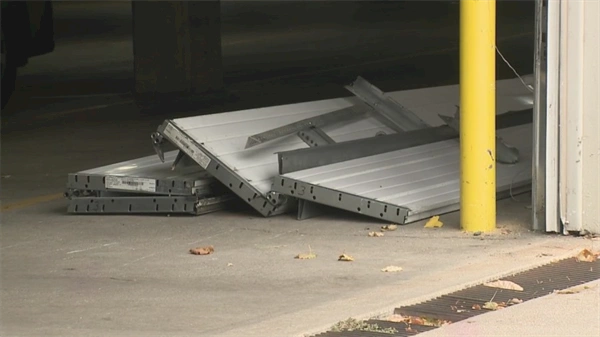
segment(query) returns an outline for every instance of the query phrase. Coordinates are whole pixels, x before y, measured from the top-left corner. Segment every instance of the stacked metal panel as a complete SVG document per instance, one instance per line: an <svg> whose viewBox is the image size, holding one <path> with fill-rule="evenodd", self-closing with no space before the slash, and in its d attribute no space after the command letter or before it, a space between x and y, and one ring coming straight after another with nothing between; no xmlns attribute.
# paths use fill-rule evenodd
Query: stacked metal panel
<svg viewBox="0 0 600 337"><path fill-rule="evenodd" d="M297 207L299 199L303 209L311 206L305 202L335 205L329 202L322 202L312 196L308 199L298 195L298 190L289 188L286 182L305 183L314 189L316 185L308 181L302 181L294 175L280 175L281 162L277 154L295 151L306 151L329 144L360 143L377 136L388 136L431 131L431 127L444 126L444 120L439 115L453 116L459 99L458 86L440 87L397 92L386 94L360 78L347 87L356 97L344 98L217 114L167 120L159 127L154 137L159 142L165 140L179 148L209 173L264 216L271 216L287 212ZM381 156L402 155L407 152L424 150L423 157L431 156L433 161L429 162L421 158L409 166L391 164L389 171L398 170L400 175L406 170L424 171L436 176L435 183L450 186L455 183L455 165L458 160L456 140L449 140L437 145L437 137L419 144L426 147L399 146L407 149L401 153L390 152ZM515 110L530 109L532 105L531 94L518 79L497 82L498 104L497 109L499 113ZM455 195L454 190L441 194L431 186L421 195L416 193L420 186L407 184L403 188L407 198L417 197L431 204L427 209L433 212L455 209ZM402 206L395 201L386 207L398 206L398 217L387 218L403 224L427 213L406 205L413 205L402 200ZM519 143L514 146L524 153L519 165L526 165L529 145ZM358 155L353 158L366 163L381 159L376 156ZM359 213L365 213L364 208L341 207ZM339 185L331 186L330 190L335 191L345 186L343 180ZM355 196L359 198L372 190L359 190ZM351 161L339 163L339 167L357 164ZM454 138L446 130L441 139ZM510 144L514 135L509 133L504 137ZM386 210L375 214L384 219ZM426 194L435 193L437 200ZM527 177L522 181L526 186ZM299 172L298 177L303 176L303 172ZM433 151L440 146L445 148ZM434 171L429 165L435 165ZM353 179L351 174L346 179Z"/></svg>
<svg viewBox="0 0 600 337"><path fill-rule="evenodd" d="M70 174L68 176L66 196L68 200L68 212L82 214L104 214L179 213L200 215L223 209L233 197L220 183L197 165L181 165L175 168L171 163L178 157L178 151L165 153L165 163L155 156L149 156Z"/></svg>
<svg viewBox="0 0 600 337"><path fill-rule="evenodd" d="M242 200L264 216L272 216L298 209L298 219L304 219L317 215L331 206L397 223L406 223L433 215L458 209L458 175L459 149L457 141L459 86L450 86L385 93L360 77L346 87L355 96L343 98L167 120L151 136L157 156L151 156L71 174L67 183L70 213L178 213L201 214L223 208L230 199ZM531 170L531 121L532 93L517 79L497 81L498 137L504 160L498 157L497 182L499 196L530 188ZM180 150L163 153L162 146L166 141Z"/></svg>

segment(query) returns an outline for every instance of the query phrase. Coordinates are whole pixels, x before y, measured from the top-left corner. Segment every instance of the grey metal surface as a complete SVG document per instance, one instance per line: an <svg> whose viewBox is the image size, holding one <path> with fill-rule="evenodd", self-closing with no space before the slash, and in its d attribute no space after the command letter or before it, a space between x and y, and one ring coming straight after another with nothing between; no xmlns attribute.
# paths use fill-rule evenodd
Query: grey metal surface
<svg viewBox="0 0 600 337"><path fill-rule="evenodd" d="M298 199L298 205L297 220L304 220L316 217L321 215L325 213L328 207L324 205L306 200L302 199Z"/></svg>
<svg viewBox="0 0 600 337"><path fill-rule="evenodd" d="M212 187L219 183L199 166L181 166L172 171L171 162L175 160L178 151L172 151L164 154L165 163L155 156L149 156L70 174L68 176L67 189L90 190L126 191L167 195L209 195L212 191Z"/></svg>
<svg viewBox="0 0 600 337"><path fill-rule="evenodd" d="M294 132L275 141L263 143L248 149L245 148L248 137L314 117L364 104L358 97L349 97L263 108L237 111L168 120L158 130L170 142L177 146L214 177L228 187L250 205L265 216L279 214L295 208L297 202L289 203L289 198L272 190L273 178L278 175L278 159L276 153L309 147ZM451 86L400 91L387 93L389 97L401 102L430 126L443 126L438 114L452 114L459 99L459 89L457 85ZM396 132L369 114L362 118L324 126L320 128L336 142L342 142L373 137L381 133L390 134ZM497 82L497 112L523 109L531 107L530 93L525 90L518 80L512 79Z"/></svg>
<svg viewBox="0 0 600 337"><path fill-rule="evenodd" d="M371 110L369 107L361 105L357 105L317 116L305 119L263 132L259 134L251 135L248 139L245 148L248 148L295 133L299 133L312 127L317 127L319 128L328 125L336 124L341 122L359 119L365 116L368 111Z"/></svg>
<svg viewBox="0 0 600 337"><path fill-rule="evenodd" d="M335 141L330 137L322 130L318 127L311 127L307 129L299 132L298 131L298 135L309 147L316 147L335 143Z"/></svg>
<svg viewBox="0 0 600 337"><path fill-rule="evenodd" d="M412 222L430 216L434 212L448 212L459 208L459 145L457 139L435 143L314 168L278 176L274 181L273 190L279 193L398 223ZM531 160L532 124L527 124L497 131L500 136L513 140L521 150L523 158L519 163L512 165L498 164L497 169L497 190L501 196L516 188L530 188L531 178Z"/></svg>
<svg viewBox="0 0 600 337"><path fill-rule="evenodd" d="M214 177L258 211L264 216L271 216L284 213L295 207L294 201L284 196L280 198L276 197L272 194L262 194L244 178L240 176L233 170L222 163L213 154L205 153L202 146L182 132L178 127L173 125L171 121L167 121L159 127L158 132L188 155Z"/></svg>
<svg viewBox="0 0 600 337"><path fill-rule="evenodd" d="M331 145L282 152L278 153L279 173L283 174L311 168L393 151L450 139L458 137L458 132L450 126L439 126L422 130L417 130L394 134L338 143ZM531 123L533 118L531 109L516 111L510 111L496 116L496 128L501 129ZM450 118L445 116L439 117ZM448 121L452 123L452 119Z"/></svg>
<svg viewBox="0 0 600 337"><path fill-rule="evenodd" d="M233 201L233 195L227 195L203 198L191 196L118 196L114 195L99 197L90 196L82 197L72 197L68 199L68 207L67 212L74 214L150 214L154 213L163 214L175 214L179 213L197 215L205 214L223 209L227 206L227 202Z"/></svg>
<svg viewBox="0 0 600 337"><path fill-rule="evenodd" d="M387 122L384 123L398 132L427 128L429 125L419 118L416 114L397 102L370 83L363 78L359 76L355 81L346 87L350 91L375 110L380 117Z"/></svg>

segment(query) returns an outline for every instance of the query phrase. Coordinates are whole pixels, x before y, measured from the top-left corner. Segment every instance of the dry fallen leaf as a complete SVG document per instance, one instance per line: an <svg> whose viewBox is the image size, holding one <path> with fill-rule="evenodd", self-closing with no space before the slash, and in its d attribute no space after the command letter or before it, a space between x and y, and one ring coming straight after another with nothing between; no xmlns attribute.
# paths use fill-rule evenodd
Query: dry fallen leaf
<svg viewBox="0 0 600 337"><path fill-rule="evenodd" d="M593 262L597 260L598 254L595 254L593 253L589 250L588 249L584 249L576 257L578 261L583 262Z"/></svg>
<svg viewBox="0 0 600 337"><path fill-rule="evenodd" d="M295 255L295 259L313 259L317 257L316 254L313 253L311 248L309 244L308 249L309 247L309 253L305 253L299 254L296 256Z"/></svg>
<svg viewBox="0 0 600 337"><path fill-rule="evenodd" d="M513 298L508 301L508 305L511 305L523 303L523 300L517 298Z"/></svg>
<svg viewBox="0 0 600 337"><path fill-rule="evenodd" d="M369 232L368 235L370 237L380 237L384 236L384 233L380 232Z"/></svg>
<svg viewBox="0 0 600 337"><path fill-rule="evenodd" d="M386 267L382 269L381 270L381 271L386 272L398 272L403 270L403 268L398 266L393 266L391 265Z"/></svg>
<svg viewBox="0 0 600 337"><path fill-rule="evenodd" d="M229 267L233 266L233 263L228 263L227 266Z"/></svg>
<svg viewBox="0 0 600 337"><path fill-rule="evenodd" d="M493 302L489 301L491 302L486 302L482 307L483 309L492 310L498 310L500 306L495 302Z"/></svg>
<svg viewBox="0 0 600 337"><path fill-rule="evenodd" d="M574 287L558 291L559 290L555 290L554 293L559 294L575 294L579 293L584 290L590 289L592 287L586 286L582 286L584 287L579 286L581 287Z"/></svg>
<svg viewBox="0 0 600 337"><path fill-rule="evenodd" d="M394 322L398 323L403 322L405 321L405 317L401 316L403 315L394 314L392 315L387 317L387 321Z"/></svg>
<svg viewBox="0 0 600 337"><path fill-rule="evenodd" d="M299 255L295 256L296 259L313 259L317 257L316 254L312 253L297 254Z"/></svg>
<svg viewBox="0 0 600 337"><path fill-rule="evenodd" d="M204 247L199 247L190 249L190 253L196 255L208 255L213 253L214 251L214 247L212 246L208 246Z"/></svg>
<svg viewBox="0 0 600 337"><path fill-rule="evenodd" d="M354 261L354 258L349 255L345 254L343 254L339 256L338 261Z"/></svg>
<svg viewBox="0 0 600 337"><path fill-rule="evenodd" d="M431 217L427 222L424 227L427 228L438 228L443 226L443 222L439 221L439 216L436 215L436 216Z"/></svg>
<svg viewBox="0 0 600 337"><path fill-rule="evenodd" d="M519 291L523 291L524 289L519 285L513 282L504 280L498 280L496 281L495 281L484 283L484 286L503 289Z"/></svg>
<svg viewBox="0 0 600 337"><path fill-rule="evenodd" d="M478 304L474 304L472 307L473 310L480 310L483 308Z"/></svg>
<svg viewBox="0 0 600 337"><path fill-rule="evenodd" d="M398 227L398 225L394 224L388 224L390 225L382 226L381 229L383 231L393 231L397 229Z"/></svg>

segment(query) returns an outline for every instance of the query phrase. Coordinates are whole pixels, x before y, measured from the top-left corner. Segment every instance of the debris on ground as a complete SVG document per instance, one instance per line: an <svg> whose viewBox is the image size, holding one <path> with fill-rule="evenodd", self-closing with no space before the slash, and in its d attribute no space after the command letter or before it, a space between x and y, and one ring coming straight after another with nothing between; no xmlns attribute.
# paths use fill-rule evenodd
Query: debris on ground
<svg viewBox="0 0 600 337"><path fill-rule="evenodd" d="M583 262L593 262L597 260L599 254L598 253L594 253L588 249L583 249L576 257L578 261Z"/></svg>
<svg viewBox="0 0 600 337"><path fill-rule="evenodd" d="M380 232L369 232L368 235L370 237L383 237L384 235L384 233Z"/></svg>
<svg viewBox="0 0 600 337"><path fill-rule="evenodd" d="M489 282L482 284L485 286L495 288L505 289L510 290L521 291L525 290L521 286L511 281L502 280L499 280L495 281Z"/></svg>
<svg viewBox="0 0 600 337"><path fill-rule="evenodd" d="M331 327L331 331L337 332L352 331L365 331L382 333L389 334L394 334L398 332L395 328L391 327L386 328L380 327L376 324L371 324L366 322L362 320L357 320L349 317L346 321L341 321L337 323Z"/></svg>
<svg viewBox="0 0 600 337"><path fill-rule="evenodd" d="M484 233L481 231L477 231L473 233L473 236L480 236Z"/></svg>
<svg viewBox="0 0 600 337"><path fill-rule="evenodd" d="M380 270L383 272L398 272L403 270L403 268L402 267L390 265L384 268Z"/></svg>
<svg viewBox="0 0 600 337"><path fill-rule="evenodd" d="M480 310L482 309L481 305L477 304L475 304L472 306L472 310Z"/></svg>
<svg viewBox="0 0 600 337"><path fill-rule="evenodd" d="M424 226L426 228L439 228L443 226L443 221L442 223L439 219L439 216L436 215L436 216L431 217L426 223Z"/></svg>
<svg viewBox="0 0 600 337"><path fill-rule="evenodd" d="M523 300L522 299L514 298L512 299L510 299L507 303L508 305L512 305L519 304L523 303Z"/></svg>
<svg viewBox="0 0 600 337"><path fill-rule="evenodd" d="M395 231L398 227L398 225L394 224L390 224L388 225L382 226L381 229L382 232L387 231Z"/></svg>
<svg viewBox="0 0 600 337"><path fill-rule="evenodd" d="M389 316L385 319L388 321L398 323L404 322L405 319L404 316L396 314L394 314Z"/></svg>
<svg viewBox="0 0 600 337"><path fill-rule="evenodd" d="M228 263L227 266L229 267L233 266L233 263Z"/></svg>
<svg viewBox="0 0 600 337"><path fill-rule="evenodd" d="M576 294L581 292L585 290L591 289L594 287L586 286L581 286L577 287L574 287L562 290L555 290L554 293L559 294Z"/></svg>
<svg viewBox="0 0 600 337"><path fill-rule="evenodd" d="M453 323L451 321L440 319L427 317L411 316L405 316L403 320L403 322L410 326L413 325L429 326L434 327L439 327Z"/></svg>
<svg viewBox="0 0 600 337"><path fill-rule="evenodd" d="M499 303L491 301L485 303L484 304L481 308L489 310L497 310L503 308Z"/></svg>
<svg viewBox="0 0 600 337"><path fill-rule="evenodd" d="M311 248L309 245L309 253L305 253L299 254L296 256L295 255L295 259L299 259L304 260L309 259L313 259L317 257L316 254L313 253Z"/></svg>
<svg viewBox="0 0 600 337"><path fill-rule="evenodd" d="M190 253L196 255L208 255L213 253L214 252L214 248L211 244L211 246L199 247L190 249Z"/></svg>
<svg viewBox="0 0 600 337"><path fill-rule="evenodd" d="M345 254L343 254L339 256L338 261L354 261L354 258L352 256Z"/></svg>

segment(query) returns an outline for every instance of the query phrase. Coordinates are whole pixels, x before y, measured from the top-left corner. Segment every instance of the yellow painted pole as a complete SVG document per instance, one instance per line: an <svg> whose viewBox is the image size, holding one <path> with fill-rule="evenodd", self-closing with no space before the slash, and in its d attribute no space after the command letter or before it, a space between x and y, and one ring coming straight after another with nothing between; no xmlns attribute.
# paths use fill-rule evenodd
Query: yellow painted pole
<svg viewBox="0 0 600 337"><path fill-rule="evenodd" d="M460 0L460 145L461 191L460 195L461 217L461 229L470 232L489 232L496 228L496 175L495 142L495 53L496 0Z"/></svg>

